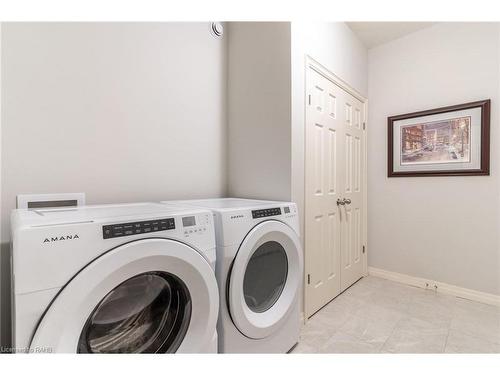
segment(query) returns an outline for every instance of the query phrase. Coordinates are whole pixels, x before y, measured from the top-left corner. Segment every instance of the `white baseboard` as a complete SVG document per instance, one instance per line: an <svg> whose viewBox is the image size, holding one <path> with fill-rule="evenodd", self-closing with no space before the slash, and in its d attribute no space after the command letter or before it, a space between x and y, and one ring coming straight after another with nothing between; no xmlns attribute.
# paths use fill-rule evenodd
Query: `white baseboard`
<svg viewBox="0 0 500 375"><path fill-rule="evenodd" d="M500 296L465 288L428 279L421 278L399 273L372 267L368 267L368 274L374 276L393 281L425 289L434 290L438 292L470 300L500 307Z"/></svg>

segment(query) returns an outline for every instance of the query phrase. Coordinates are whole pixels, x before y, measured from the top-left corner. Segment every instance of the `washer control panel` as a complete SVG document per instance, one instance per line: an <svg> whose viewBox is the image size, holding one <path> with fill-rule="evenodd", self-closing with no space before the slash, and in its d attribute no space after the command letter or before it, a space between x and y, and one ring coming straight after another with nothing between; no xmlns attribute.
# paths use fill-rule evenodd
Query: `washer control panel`
<svg viewBox="0 0 500 375"><path fill-rule="evenodd" d="M280 206L275 208L264 209L256 210L252 210L252 215L253 219L280 215L282 214Z"/></svg>
<svg viewBox="0 0 500 375"><path fill-rule="evenodd" d="M103 238L106 239L146 233L162 231L175 229L175 222L174 218L167 218L163 219L135 222L121 223L118 224L106 225L103 226Z"/></svg>

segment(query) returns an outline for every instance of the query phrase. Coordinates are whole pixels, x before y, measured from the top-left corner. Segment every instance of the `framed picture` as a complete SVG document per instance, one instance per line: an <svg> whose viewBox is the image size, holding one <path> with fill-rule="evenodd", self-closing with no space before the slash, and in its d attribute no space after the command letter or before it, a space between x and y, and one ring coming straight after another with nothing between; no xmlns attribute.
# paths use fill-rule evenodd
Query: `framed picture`
<svg viewBox="0 0 500 375"><path fill-rule="evenodd" d="M490 109L490 99L486 100L400 115L388 117L388 177L434 176L489 175Z"/></svg>

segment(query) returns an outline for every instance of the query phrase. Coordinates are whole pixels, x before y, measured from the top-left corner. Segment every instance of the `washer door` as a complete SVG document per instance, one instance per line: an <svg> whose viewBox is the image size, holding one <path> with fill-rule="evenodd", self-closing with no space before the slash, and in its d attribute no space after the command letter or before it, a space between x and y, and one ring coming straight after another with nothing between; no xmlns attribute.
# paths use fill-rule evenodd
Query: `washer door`
<svg viewBox="0 0 500 375"><path fill-rule="evenodd" d="M40 322L31 343L31 348L48 348L55 352L106 353L152 353L199 352L213 339L218 313L218 289L213 271L209 264L195 249L176 241L165 239L145 239L119 246L96 259L79 272L62 290L53 301Z"/></svg>
<svg viewBox="0 0 500 375"><path fill-rule="evenodd" d="M275 332L285 322L297 301L302 278L302 251L299 240L295 232L287 225L279 221L269 220L259 224L250 231L243 241L234 260L229 281L228 297L230 314L234 323L241 333L250 338L259 339L265 338Z"/></svg>

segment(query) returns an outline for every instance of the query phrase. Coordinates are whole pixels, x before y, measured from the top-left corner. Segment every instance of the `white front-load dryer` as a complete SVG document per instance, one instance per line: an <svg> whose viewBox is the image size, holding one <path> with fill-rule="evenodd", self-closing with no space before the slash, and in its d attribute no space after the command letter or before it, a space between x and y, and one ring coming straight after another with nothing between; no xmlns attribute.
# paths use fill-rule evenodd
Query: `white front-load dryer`
<svg viewBox="0 0 500 375"><path fill-rule="evenodd" d="M218 290L214 272L215 250L213 219L210 211L194 208L170 207L156 203L141 203L52 209L14 210L12 215L13 319L13 346L17 352L114 353L217 353L217 339L216 326L219 302Z"/></svg>
<svg viewBox="0 0 500 375"><path fill-rule="evenodd" d="M286 353L298 342L300 329L300 299L303 277L303 256L299 233L299 220L295 203L264 201L230 198L218 199L162 202L170 206L190 204L194 206L212 210L215 220L217 252L216 273L221 301L218 324L219 342L219 353Z"/></svg>

